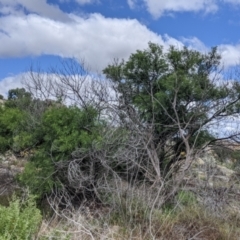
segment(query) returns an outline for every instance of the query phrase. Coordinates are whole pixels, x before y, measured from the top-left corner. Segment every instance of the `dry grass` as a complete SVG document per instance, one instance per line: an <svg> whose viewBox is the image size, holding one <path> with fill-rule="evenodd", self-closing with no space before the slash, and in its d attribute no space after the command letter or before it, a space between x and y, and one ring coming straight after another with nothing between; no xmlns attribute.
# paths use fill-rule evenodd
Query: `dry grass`
<svg viewBox="0 0 240 240"><path fill-rule="evenodd" d="M172 240L177 239L181 240L190 239L222 240L231 239L238 239L240 233L237 227L232 225L230 222L228 224L224 221L218 218L214 217L208 212L204 209L198 206L188 206L190 207L185 207L181 210L177 210L166 216L163 215L159 218L162 218L162 225L160 222L160 229L156 235L156 239L161 239Z"/></svg>
<svg viewBox="0 0 240 240"><path fill-rule="evenodd" d="M67 239L76 240L80 239L87 240L105 240L109 239L124 240L128 239L145 240L151 239L162 240L184 240L188 239L215 240L238 240L240 235L240 209L237 205L235 211L229 211L229 209L223 209L216 214L214 209L210 211L202 204L198 202L197 197L191 192L181 191L175 197L172 203L152 210L150 206L145 202L147 198L141 198L139 191L137 195L117 195L115 200L120 205L109 206L99 209L83 206L73 212L62 211L56 212L53 218L48 220L44 220L38 235L38 240L57 239ZM131 192L137 194L132 189Z"/></svg>

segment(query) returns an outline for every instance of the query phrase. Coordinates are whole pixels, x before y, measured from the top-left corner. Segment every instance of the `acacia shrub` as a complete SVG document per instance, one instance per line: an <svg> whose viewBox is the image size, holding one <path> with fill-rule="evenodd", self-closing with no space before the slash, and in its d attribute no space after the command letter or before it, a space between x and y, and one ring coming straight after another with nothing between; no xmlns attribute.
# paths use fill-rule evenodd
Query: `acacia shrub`
<svg viewBox="0 0 240 240"><path fill-rule="evenodd" d="M49 193L55 188L63 188L61 187L71 188L67 177L68 165L73 159L71 153L78 149L87 149L91 144L93 140L100 139L98 131L100 126L97 120L97 112L94 108L90 107L86 109L80 109L74 106L66 107L68 106L54 106L45 111L42 117L42 123L40 127L42 141L36 148L33 155L30 159L25 168L23 173L18 177L21 183L29 187L32 193L36 194L40 197L47 193Z"/></svg>
<svg viewBox="0 0 240 240"><path fill-rule="evenodd" d="M150 163L148 169L151 174L156 176L153 182L158 181L164 176L171 172L171 166L182 160L181 152L185 151L184 169L188 168L196 153L202 148L220 139L216 134L213 137L209 127L225 121L230 117L239 115L240 89L240 85L237 79L231 82L223 81L218 77L221 70L221 57L218 52L216 47L212 48L208 53L204 54L186 47L180 50L172 46L167 51L163 51L163 47L153 43L149 43L149 48L145 50L138 50L130 56L128 60L124 60L116 62L107 66L103 71L107 78L114 84L114 88L119 94L119 106L116 106L122 126L124 126L131 130L132 134L138 136L145 132L142 149L147 148ZM227 132L225 138L239 141L239 133L237 132ZM170 147L166 147L170 142Z"/></svg>
<svg viewBox="0 0 240 240"><path fill-rule="evenodd" d="M0 151L3 153L7 150L11 149L13 144L14 138L18 133L20 130L21 125L22 125L25 120L25 116L24 112L16 108L11 108L3 107L5 108L0 108Z"/></svg>

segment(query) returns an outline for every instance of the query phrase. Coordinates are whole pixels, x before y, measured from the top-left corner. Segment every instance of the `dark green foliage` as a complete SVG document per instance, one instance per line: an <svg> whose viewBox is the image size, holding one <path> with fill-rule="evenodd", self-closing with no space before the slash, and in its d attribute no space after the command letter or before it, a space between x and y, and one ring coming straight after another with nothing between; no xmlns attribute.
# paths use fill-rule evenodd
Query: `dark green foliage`
<svg viewBox="0 0 240 240"><path fill-rule="evenodd" d="M57 174L55 174L55 171L53 159L52 159L47 154L42 151L37 151L39 152L35 153L30 162L29 162L25 165L24 172L18 176L18 179L21 184L29 188L31 192L35 194L39 199L45 195L43 194L49 193L55 188L59 186L60 182L57 177Z"/></svg>
<svg viewBox="0 0 240 240"><path fill-rule="evenodd" d="M192 136L191 137L189 140L190 146L194 147L195 148L201 148L205 144L215 140L215 138L212 134L205 130L204 130L197 132Z"/></svg>
<svg viewBox="0 0 240 240"><path fill-rule="evenodd" d="M81 148L87 149L91 144L93 140L100 140L99 133L99 124L97 120L97 111L90 106L83 109L74 106L68 107L49 100L43 101L32 98L30 93L26 92L25 89L15 89L9 91L8 99L4 107L0 109L0 150L3 154L8 149L12 150L17 154L21 155L26 153L30 159L25 168L24 172L18 176L20 183L26 186L40 198L46 193L50 193L55 188L67 185L67 168L68 164L72 159L71 155L73 151ZM59 167L58 163L59 161L67 163Z"/></svg>
<svg viewBox="0 0 240 240"><path fill-rule="evenodd" d="M116 65L110 65L103 71L107 77L116 82L120 93L122 93L122 97L125 104L135 104L143 119L149 122L160 123L161 125L157 127L159 132L163 130L166 131L165 126L175 124L171 117L174 115L172 103L177 92L176 110L181 120L186 122L194 116L192 122L196 122L196 118L204 120L207 112L203 111L197 114L188 109L188 105L195 101L203 101L207 103L209 100L219 96L224 97L227 93L222 89L215 86L210 82L209 75L213 69L217 67L219 63L220 57L217 53L215 47L209 54L204 55L196 51L190 50L186 48L182 50L178 50L173 47L170 48L167 54L163 53L162 47L150 42L148 50L142 51L138 51L132 55L127 62L122 62ZM207 89L209 91L203 91Z"/></svg>
<svg viewBox="0 0 240 240"><path fill-rule="evenodd" d="M8 101L6 101L5 106L8 107L17 107L24 110L24 109L28 107L28 106L31 102L32 98L31 94L28 92L23 88L20 89L18 88L14 89L9 90L8 95Z"/></svg>
<svg viewBox="0 0 240 240"><path fill-rule="evenodd" d="M76 107L60 107L58 108L51 108L44 113L43 118L42 126L42 130L44 134L44 147L48 148L50 145L52 154L60 154L60 158L68 156L71 152L77 148L82 147L87 147L95 137L96 133L94 129L97 114L95 110L91 108L85 110L81 110Z"/></svg>
<svg viewBox="0 0 240 240"><path fill-rule="evenodd" d="M29 129L28 126L30 126L30 122L33 117L31 113L29 113L28 108L32 103L31 94L27 92L23 89L15 89L9 90L8 100L4 104L4 106L0 108L0 151L3 152L9 149L11 149L16 152L20 152L22 150L31 146L35 143L35 139L33 137L33 128Z"/></svg>
<svg viewBox="0 0 240 240"><path fill-rule="evenodd" d="M23 88L20 89L18 88L14 89L9 90L8 95L8 100L14 100L26 98L31 98L31 94L28 92Z"/></svg>
<svg viewBox="0 0 240 240"><path fill-rule="evenodd" d="M14 141L14 138L17 134L21 127L21 126L25 120L25 114L21 111L18 109L14 108L10 108L4 107L5 108L0 108L0 152L3 152L9 149L11 149Z"/></svg>
<svg viewBox="0 0 240 240"><path fill-rule="evenodd" d="M176 161L181 160L179 156L182 150L193 147L196 149L201 147L215 138L204 128L207 124L215 119L220 119L238 112L240 82L234 82L234 88L227 87L224 83L218 84L212 80L211 74L217 73L220 62L220 56L217 51L217 48L213 48L209 53L203 54L197 51L184 48L180 50L172 47L165 53L162 47L156 44L149 43L149 49L142 51L138 50L137 52L131 55L127 61L118 62L105 68L103 72L107 77L114 82L121 97L121 109L125 109L126 114L122 117L123 123L129 118L137 124L142 123L142 129L151 129L152 133L153 144L151 148L157 149L160 164L166 164L166 154L164 147L167 141L172 141L175 156L168 159L170 165ZM140 121L137 123L133 116L134 110L140 117ZM210 112L214 113L210 118ZM127 109L135 109L130 111Z"/></svg>
<svg viewBox="0 0 240 240"><path fill-rule="evenodd" d="M42 118L41 133L42 142L38 144L34 154L27 165L23 173L19 178L21 182L29 187L33 193L43 197L43 194L50 192L54 188L60 186L61 184L66 185L68 184L66 178L68 162L71 161L71 153L80 148L88 148L93 140L95 140L99 137L98 132L98 127L96 121L97 113L92 107L82 110L76 107L68 107L62 106L60 107L56 107L50 108L44 113ZM58 161L65 162L60 168L58 165Z"/></svg>

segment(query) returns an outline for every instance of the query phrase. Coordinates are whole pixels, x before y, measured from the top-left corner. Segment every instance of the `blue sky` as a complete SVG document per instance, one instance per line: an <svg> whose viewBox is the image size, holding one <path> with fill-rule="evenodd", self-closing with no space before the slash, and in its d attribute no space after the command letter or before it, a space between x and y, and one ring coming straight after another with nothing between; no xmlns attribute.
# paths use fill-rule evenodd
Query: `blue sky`
<svg viewBox="0 0 240 240"><path fill-rule="evenodd" d="M127 59L131 53L137 50L146 48L149 41L161 44L166 48L170 45L175 45L180 48L184 45L206 53L212 46L219 46L219 51L222 55L222 61L226 67L232 67L240 61L240 0L118 0L0 0L0 94L6 94L7 90L21 86L21 79L27 72L31 64L38 65L45 69L57 63L61 57L74 57L80 61L84 59L93 72L99 72L115 58L122 58Z"/></svg>

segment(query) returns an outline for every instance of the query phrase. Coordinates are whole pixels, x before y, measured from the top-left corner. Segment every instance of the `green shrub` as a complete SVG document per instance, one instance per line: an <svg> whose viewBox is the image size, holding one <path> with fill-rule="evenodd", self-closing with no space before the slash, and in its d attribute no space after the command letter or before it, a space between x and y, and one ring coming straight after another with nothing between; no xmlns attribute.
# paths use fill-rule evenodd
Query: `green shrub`
<svg viewBox="0 0 240 240"><path fill-rule="evenodd" d="M41 199L41 198L45 193L49 193L54 186L56 187L57 185L58 180L54 178L54 174L55 170L50 158L46 156L48 154L45 154L46 158L41 157L40 153L37 153L36 155L32 157L31 161L26 164L23 173L19 174L17 178L20 183L21 184L25 187L28 187L31 193L33 193L37 198Z"/></svg>
<svg viewBox="0 0 240 240"><path fill-rule="evenodd" d="M87 109L80 109L76 107L70 107L62 106L60 107L51 107L45 111L42 117L42 123L36 131L41 131L39 135L43 140L39 141L33 155L32 155L23 172L18 178L21 184L28 187L33 194L40 198L45 194L48 194L53 188L57 188L60 186L68 186L67 172L68 168L66 163L71 160L71 153L77 149L82 148L87 149L91 144L93 140L99 139L99 127L101 126L97 121L97 113L94 109L90 107ZM26 146L28 141L28 134L22 134L15 138L15 141L19 146L26 141ZM89 170L83 169L84 172ZM19 140L21 136L23 140ZM62 164L57 164L62 161Z"/></svg>
<svg viewBox="0 0 240 240"><path fill-rule="evenodd" d="M5 109L0 109L0 152L2 152L2 153L11 148L13 143L13 139L16 133L19 132L20 128L22 124L25 119L25 116L23 112L18 109L8 108L3 108Z"/></svg>
<svg viewBox="0 0 240 240"><path fill-rule="evenodd" d="M37 231L41 222L41 217L40 210L36 208L35 202L33 197L29 197L26 201L22 201L14 196L8 207L2 206L0 204L0 240L24 240L31 239Z"/></svg>
<svg viewBox="0 0 240 240"><path fill-rule="evenodd" d="M0 136L0 153L3 153L8 150L8 145L9 147L8 140L6 137Z"/></svg>

